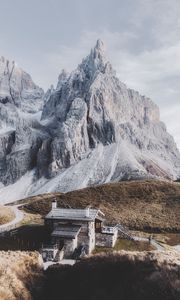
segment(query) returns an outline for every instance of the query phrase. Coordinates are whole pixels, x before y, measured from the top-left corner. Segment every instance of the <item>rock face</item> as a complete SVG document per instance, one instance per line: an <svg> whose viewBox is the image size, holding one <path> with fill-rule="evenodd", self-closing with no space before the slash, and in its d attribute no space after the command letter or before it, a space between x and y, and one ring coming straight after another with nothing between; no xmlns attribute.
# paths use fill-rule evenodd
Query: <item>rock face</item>
<svg viewBox="0 0 180 300"><path fill-rule="evenodd" d="M15 62L11 62L3 57L0 57L0 103L6 104L7 103L12 103L16 106L20 108L24 111L35 112L41 109L43 104L42 99L44 93L42 89L37 86L32 80L29 74L28 74L18 67Z"/></svg>
<svg viewBox="0 0 180 300"><path fill-rule="evenodd" d="M37 145L37 140L38 138L35 131L37 130L37 121L38 115L43 105L43 97L44 93L42 89L35 85L29 74L18 68L15 62L11 62L2 57L0 59L0 182L6 185L16 181L30 169L32 169L33 152Z"/></svg>
<svg viewBox="0 0 180 300"><path fill-rule="evenodd" d="M159 121L159 109L151 100L128 88L118 80L115 73L107 59L104 53L104 46L102 42L98 41L95 47L87 58L79 65L77 69L68 76L64 73L59 77L63 79L58 85L56 90L45 104L42 115L42 120L50 119L49 127L55 136L51 145L51 174L53 171L53 167L62 168L66 168L78 162L85 154L91 155L93 151L100 148L103 153L98 165L102 164L102 179L98 176L100 181L105 180L112 170L112 164L114 169L110 180L120 179L133 176L137 173L138 176L150 174L159 176L170 177L179 172L180 162L180 156L172 138L166 131L165 125ZM110 148L114 148L114 152L109 159L112 159L108 170L105 170L109 162L103 161L103 157ZM116 161L114 161L114 155L116 155Z"/></svg>
<svg viewBox="0 0 180 300"><path fill-rule="evenodd" d="M44 105L40 121L32 117L28 120L24 118L16 125L16 134L13 129L3 134L2 146L4 159L1 163L3 171L0 176L3 184L13 183L28 171L34 169L32 177L34 182L27 192L30 194L56 190L66 191L106 182L135 178L160 177L172 179L180 176L180 154L171 136L167 133L165 125L160 121L158 108L151 100L128 88L117 78L115 72L106 57L103 42L98 40L96 46L77 68L76 70L69 74L63 70L59 77L56 89L50 88L44 97ZM32 82L30 88L18 94L17 99L11 96L11 87L9 91L10 104L23 111L31 111L33 107L32 103L37 97L37 93L42 98L40 91ZM15 110L4 114L6 119L17 119ZM1 86L8 87L8 80L3 78ZM8 104L4 99L1 105L3 110ZM18 83L15 91L20 89ZM26 74L24 81L28 82ZM31 96L27 97L29 90ZM16 148L16 155L13 154ZM3 76L9 78L7 74ZM19 154L17 149L21 149ZM28 102L28 105L23 104ZM25 95L24 97L18 95Z"/></svg>

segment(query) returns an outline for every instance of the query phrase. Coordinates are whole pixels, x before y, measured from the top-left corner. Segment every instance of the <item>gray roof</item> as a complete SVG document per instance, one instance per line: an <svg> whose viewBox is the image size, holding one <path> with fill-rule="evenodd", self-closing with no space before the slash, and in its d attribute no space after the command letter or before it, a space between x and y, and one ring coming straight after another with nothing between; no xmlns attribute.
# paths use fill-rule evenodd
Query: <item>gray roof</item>
<svg viewBox="0 0 180 300"><path fill-rule="evenodd" d="M60 225L62 226L57 226L54 230L51 235L53 237L60 237L71 238L75 238L78 234L81 228L81 226L73 225Z"/></svg>
<svg viewBox="0 0 180 300"><path fill-rule="evenodd" d="M103 219L104 217L104 215L100 210L96 209L71 209L53 208L47 215L45 218L48 219L72 220L76 220L91 221L95 220L95 218Z"/></svg>

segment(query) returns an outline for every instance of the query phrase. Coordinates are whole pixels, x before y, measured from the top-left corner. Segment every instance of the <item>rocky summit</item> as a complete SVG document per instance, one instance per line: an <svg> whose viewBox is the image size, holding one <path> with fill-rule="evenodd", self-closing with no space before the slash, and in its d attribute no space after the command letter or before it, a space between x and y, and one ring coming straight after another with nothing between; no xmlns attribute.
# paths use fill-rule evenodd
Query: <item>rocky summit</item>
<svg viewBox="0 0 180 300"><path fill-rule="evenodd" d="M172 137L167 132L165 125L160 121L159 108L148 98L129 88L118 79L114 70L106 57L104 43L99 39L90 53L74 71L69 74L64 70L60 73L56 89L52 86L44 96L42 89L35 85L29 75L17 67L15 63L10 63L2 57L0 61L0 177L1 184L0 200L6 202L29 195L54 191L68 191L92 185L131 179L159 177L169 179L177 179L180 175L180 154Z"/></svg>

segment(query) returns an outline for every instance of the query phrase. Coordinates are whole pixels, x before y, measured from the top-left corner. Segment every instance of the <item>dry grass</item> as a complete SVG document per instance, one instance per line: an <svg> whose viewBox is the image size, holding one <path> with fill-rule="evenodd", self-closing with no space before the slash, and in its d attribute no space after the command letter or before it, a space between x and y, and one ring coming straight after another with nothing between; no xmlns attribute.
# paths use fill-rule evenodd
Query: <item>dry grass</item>
<svg viewBox="0 0 180 300"><path fill-rule="evenodd" d="M30 213L25 212L24 215L24 217L20 225L22 226L27 225L43 225L44 223L44 221L41 215L40 214L36 214Z"/></svg>
<svg viewBox="0 0 180 300"><path fill-rule="evenodd" d="M39 261L39 256L37 252L12 252L0 252L0 300L7 300L76 300L90 300L95 299L107 300L111 299L118 300L120 299L125 300L178 300L180 296L180 254L173 252L157 252L153 251L147 252L132 252L122 251L106 254L104 253L93 255L72 266L64 265L55 265L51 267L42 275L41 265Z"/></svg>
<svg viewBox="0 0 180 300"><path fill-rule="evenodd" d="M7 223L11 221L15 218L15 216L13 212L10 208L0 205L0 225Z"/></svg>
<svg viewBox="0 0 180 300"><path fill-rule="evenodd" d="M25 300L38 299L32 295L38 295L37 290L38 287L41 283L42 277L42 273L40 268L39 257L37 252L5 252L1 251L0 254L0 300Z"/></svg>
<svg viewBox="0 0 180 300"><path fill-rule="evenodd" d="M72 207L85 207L90 204L93 207L98 207L105 213L107 218L112 222L117 222L126 225L132 229L155 231L176 231L180 232L180 184L171 182L157 181L151 180L153 181L136 181L113 183L95 187L91 187L63 194L58 193L44 195L31 198L27 200L26 210L44 215L51 209L51 200L55 195L58 200L59 206L64 206L64 204L68 204Z"/></svg>

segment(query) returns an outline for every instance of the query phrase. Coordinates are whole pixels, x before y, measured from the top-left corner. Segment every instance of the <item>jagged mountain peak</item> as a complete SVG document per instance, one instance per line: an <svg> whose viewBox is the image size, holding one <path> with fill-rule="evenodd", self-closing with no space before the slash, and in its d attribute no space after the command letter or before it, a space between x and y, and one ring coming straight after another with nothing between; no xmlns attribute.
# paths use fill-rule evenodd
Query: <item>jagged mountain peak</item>
<svg viewBox="0 0 180 300"><path fill-rule="evenodd" d="M108 63L109 63L107 57L104 44L100 39L98 40L97 41L95 47L91 49L90 53L87 57L83 59L82 63L79 65L79 69L84 71L89 78L93 78L93 77L98 71L101 72L105 72L105 69Z"/></svg>
<svg viewBox="0 0 180 300"><path fill-rule="evenodd" d="M42 119L54 117L60 121L65 119L68 111L71 105L75 98L81 98L82 101L89 102L88 97L85 97L89 90L92 85L101 80L97 77L106 74L110 82L111 77L115 75L114 71L106 56L104 43L99 39L96 43L95 47L91 50L89 55L83 59L76 69L69 74L64 70L62 70L58 78L58 83L55 92L51 94L48 91L48 97L44 107L42 115Z"/></svg>
<svg viewBox="0 0 180 300"><path fill-rule="evenodd" d="M105 54L104 45L102 41L98 40L95 46L87 57L82 62L75 71L72 72L68 78L62 80L60 89L52 94L44 108L43 113L43 119L47 119L53 116L53 130L61 141L60 146L56 143L52 142L52 148L54 152L53 157L57 158L53 165L64 167L68 167L75 163L91 149L96 149L101 145L106 148L102 151L106 151L108 145L118 145L117 156L116 166L110 179L120 178L129 172L129 176L136 173L143 174L148 174L167 177L171 168L168 162L172 161L175 162L176 158L178 162L170 176L174 173L179 172L180 164L180 155L172 139L168 134L164 125L159 121L159 108L148 97L142 96L137 92L129 89L115 76L115 73ZM123 158L123 162L119 162L118 152L126 148L127 158L125 153L121 154ZM123 171L119 168L119 175L117 164L121 165L125 160L127 164ZM154 159L147 160L147 153ZM164 166L158 169L159 161L165 160L159 164ZM172 151L171 154L167 151L170 147ZM146 158L142 159L143 154Z"/></svg>
<svg viewBox="0 0 180 300"><path fill-rule="evenodd" d="M19 66L15 60L10 60L3 56L1 56L0 59L0 72L1 80L3 79L2 77L6 75L11 76L23 76L23 74L25 74L32 80L31 76L21 68Z"/></svg>
<svg viewBox="0 0 180 300"><path fill-rule="evenodd" d="M60 89L65 82L66 82L68 77L69 77L69 73L64 69L62 69L62 70L58 77L58 81L57 85L56 90L60 90Z"/></svg>
<svg viewBox="0 0 180 300"><path fill-rule="evenodd" d="M106 52L106 48L104 42L100 39L98 39L95 46L92 50L91 53L93 54L93 58L96 59L102 60L103 61L107 61L107 57L105 56L107 56Z"/></svg>
<svg viewBox="0 0 180 300"><path fill-rule="evenodd" d="M161 177L168 179L180 177L180 154L172 137L168 134L165 125L159 120L159 109L153 101L137 92L127 88L116 76L106 56L103 42L99 39L90 53L74 71L69 74L63 70L59 76L57 88L51 87L46 94L41 120L31 125L23 119L18 124L18 133L8 133L5 141L0 139L2 151L0 161L1 179L3 184L14 183L24 175L27 182L27 189L29 194L41 193L53 191L66 191L97 184L125 179Z"/></svg>
<svg viewBox="0 0 180 300"><path fill-rule="evenodd" d="M99 38L96 43L95 48L101 52L104 52L105 50L105 43Z"/></svg>
<svg viewBox="0 0 180 300"><path fill-rule="evenodd" d="M1 56L0 61L0 101L3 103L8 103L8 102L13 104L17 107L21 107L25 111L36 111L42 108L43 98L44 93L43 89L36 85L29 74L19 67L15 61L11 61L7 59L3 56Z"/></svg>
<svg viewBox="0 0 180 300"><path fill-rule="evenodd" d="M9 63L16 64L17 67L17 64L14 60L10 61L10 60L3 56L0 56L0 63L3 64Z"/></svg>

